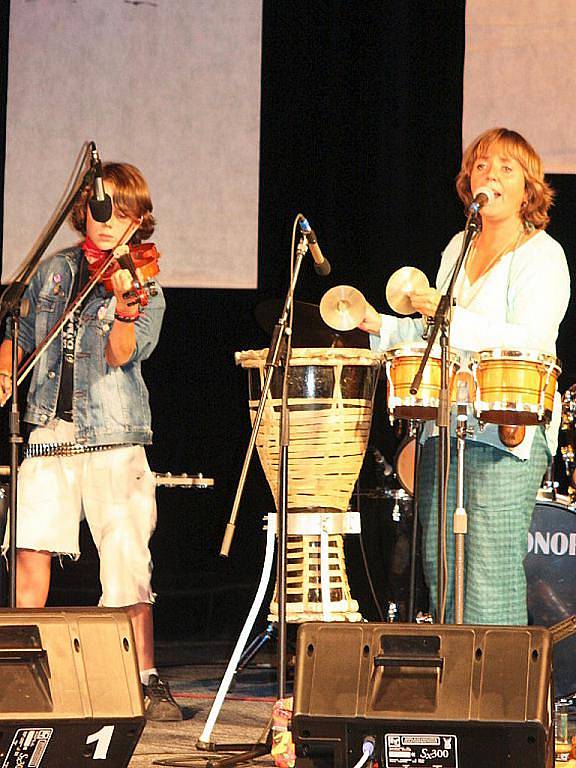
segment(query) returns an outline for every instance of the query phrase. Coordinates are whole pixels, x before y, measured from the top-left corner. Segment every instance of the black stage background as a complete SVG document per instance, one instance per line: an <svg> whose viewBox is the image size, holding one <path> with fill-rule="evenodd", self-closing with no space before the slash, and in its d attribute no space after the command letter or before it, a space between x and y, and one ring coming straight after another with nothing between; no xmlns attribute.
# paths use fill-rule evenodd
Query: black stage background
<svg viewBox="0 0 576 768"><path fill-rule="evenodd" d="M235 350L265 347L268 340L252 316L255 306L266 298L283 298L288 286L290 236L293 219L299 210L312 222L333 272L326 280L315 275L309 259L302 271L297 291L298 300L318 303L324 292L333 285L350 284L360 289L370 302L383 309L386 280L400 265L417 265L433 279L442 248L465 221L453 186L461 154L462 75L464 52L464 2L350 2L346 0L264 0L263 37L259 249L259 289L254 291L167 289L168 308L159 347L145 367L154 412L155 443L148 453L154 471L202 472L216 481L214 492L158 489L159 523L153 542L159 637L226 638L236 635L250 605L264 556L262 517L274 504L256 458L250 471L231 555L226 561L218 556L249 436L246 381L233 356ZM549 232L564 245L572 271L576 237L574 218L576 185L572 176L550 178L558 193ZM96 600L97 572L93 557L83 564L56 567L52 602ZM360 563L357 537L348 537L347 549L353 593L367 619L378 619ZM558 354L564 365L561 390L576 381L576 358L571 339L576 320L573 301L559 337ZM0 3L2 45L0 145L0 180L3 176L9 2ZM391 458L397 441L380 406L375 415L371 442ZM378 505L362 517L369 533L381 525ZM8 462L5 413L0 462ZM373 550L370 558L377 574L385 556Z"/></svg>

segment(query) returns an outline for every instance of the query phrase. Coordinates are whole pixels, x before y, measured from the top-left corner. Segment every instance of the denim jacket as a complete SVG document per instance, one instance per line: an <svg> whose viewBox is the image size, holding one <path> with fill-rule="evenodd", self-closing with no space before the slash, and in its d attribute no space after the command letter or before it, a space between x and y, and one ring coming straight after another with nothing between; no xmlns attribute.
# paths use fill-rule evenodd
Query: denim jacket
<svg viewBox="0 0 576 768"><path fill-rule="evenodd" d="M108 366L104 352L113 321L116 298L98 283L83 301L75 347L73 398L73 416L76 443L88 445L119 444L149 444L152 438L151 421L148 392L141 373L141 361L149 357L158 342L165 306L163 294L158 285L158 295L152 296L135 324L136 348L130 361L119 367ZM21 317L19 343L26 356L32 353L63 313L70 300L75 276L83 255L80 246L63 251L43 261L26 290L25 297L29 299L30 307L27 317ZM55 417L62 369L62 342L60 334L47 348L33 370L24 420L35 425L45 425Z"/></svg>

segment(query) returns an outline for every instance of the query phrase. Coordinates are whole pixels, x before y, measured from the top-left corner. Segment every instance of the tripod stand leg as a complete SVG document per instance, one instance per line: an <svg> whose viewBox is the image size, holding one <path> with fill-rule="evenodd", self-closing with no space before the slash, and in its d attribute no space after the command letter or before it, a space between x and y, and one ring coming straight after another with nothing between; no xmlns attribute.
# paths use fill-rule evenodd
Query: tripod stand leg
<svg viewBox="0 0 576 768"><path fill-rule="evenodd" d="M243 671L243 670L258 653L263 648L266 643L274 638L276 634L276 626L274 622L269 622L264 632L258 634L249 644L246 648L241 657L235 672L236 675Z"/></svg>
<svg viewBox="0 0 576 768"><path fill-rule="evenodd" d="M206 764L206 768L225 768L250 761L258 757L271 753L271 743L267 738L267 741L260 744L256 744L250 749L240 754L212 761L208 761ZM230 745L226 748L230 749Z"/></svg>

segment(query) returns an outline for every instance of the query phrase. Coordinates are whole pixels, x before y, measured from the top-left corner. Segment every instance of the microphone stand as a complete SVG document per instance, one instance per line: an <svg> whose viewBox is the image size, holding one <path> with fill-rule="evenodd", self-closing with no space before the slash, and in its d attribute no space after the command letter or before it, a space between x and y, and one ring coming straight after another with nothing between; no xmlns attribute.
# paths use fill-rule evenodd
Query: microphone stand
<svg viewBox="0 0 576 768"><path fill-rule="evenodd" d="M409 588L408 611L407 620L410 624L415 621L416 578L416 557L418 542L418 521L419 499L420 488L419 487L419 468L421 453L420 439L424 422L420 421L416 425L414 436L415 444L413 479L412 518L410 549Z"/></svg>
<svg viewBox="0 0 576 768"><path fill-rule="evenodd" d="M15 278L7 287L0 298L0 323L10 314L11 320L12 359L11 363L12 401L9 418L10 470L10 499L9 503L10 515L9 529L10 537L8 553L9 579L9 608L16 608L16 553L18 461L19 447L23 441L20 429L20 415L18 403L18 386L28 371L21 373L18 369L18 348L20 317L27 315L27 308L23 305L22 298L28 284L38 268L41 258L70 212L80 191L93 181L95 170L92 166L81 178L79 172L67 198L49 223L39 242L34 248ZM86 150L82 165L88 157L88 150Z"/></svg>
<svg viewBox="0 0 576 768"><path fill-rule="evenodd" d="M473 241L481 231L481 222L477 208L470 211L467 220L461 249L451 275L447 291L441 297L431 325L424 354L410 388L410 393L416 395L420 386L425 367L436 339L440 333L441 365L441 377L438 410L436 423L439 431L438 456L438 497L437 566L437 612L436 621L442 625L445 621L445 610L446 576L444 566L446 555L445 539L446 517L446 481L449 469L448 463L450 431L450 386L448 372L449 361L448 357L449 343L450 315L455 284L466 256Z"/></svg>
<svg viewBox="0 0 576 768"><path fill-rule="evenodd" d="M464 455L467 430L467 401L461 403L459 398L456 433L457 433L457 469L456 492L457 499L455 512L453 518L453 528L455 539L454 593L455 624L462 625L464 621L464 609L465 587L464 579L465 567L465 537L467 533L467 514L464 501Z"/></svg>
<svg viewBox="0 0 576 768"><path fill-rule="evenodd" d="M277 533L278 545L277 568L278 620L277 665L277 698L282 699L286 697L287 635L286 615L288 498L288 453L290 438L290 415L288 406L289 365L292 346L291 342L294 298L295 289L304 257L308 250L308 239L303 232L296 247L297 259L293 263L294 246L291 252L291 279L281 315L274 327L265 364L266 373L238 486L229 521L226 526L220 554L227 557L235 530L235 524L247 474L275 370L280 371L282 376L280 421L279 428L279 455L277 509ZM229 750L248 750L234 756L207 762L207 768L226 768L270 752L272 745L272 732L270 727L266 741L253 745L218 745L209 741L209 734L204 730L196 745L197 749L210 751ZM305 218L298 213L294 223L293 234L299 221ZM215 722L211 709L208 719ZM217 698L212 707L217 706Z"/></svg>

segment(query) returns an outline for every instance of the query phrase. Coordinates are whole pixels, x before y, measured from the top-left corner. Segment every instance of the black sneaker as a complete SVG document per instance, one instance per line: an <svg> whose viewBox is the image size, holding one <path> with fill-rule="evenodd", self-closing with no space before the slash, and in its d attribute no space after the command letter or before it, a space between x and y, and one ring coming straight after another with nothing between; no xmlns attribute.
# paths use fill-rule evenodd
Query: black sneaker
<svg viewBox="0 0 576 768"><path fill-rule="evenodd" d="M145 716L147 720L154 721L179 721L183 719L182 711L174 699L170 691L168 683L163 682L156 674L150 675L148 685L143 685L143 689L145 706Z"/></svg>

